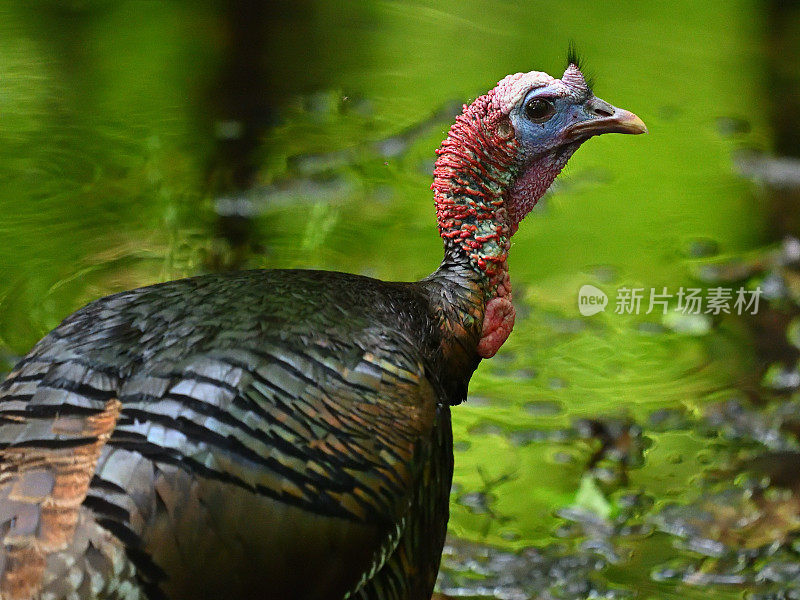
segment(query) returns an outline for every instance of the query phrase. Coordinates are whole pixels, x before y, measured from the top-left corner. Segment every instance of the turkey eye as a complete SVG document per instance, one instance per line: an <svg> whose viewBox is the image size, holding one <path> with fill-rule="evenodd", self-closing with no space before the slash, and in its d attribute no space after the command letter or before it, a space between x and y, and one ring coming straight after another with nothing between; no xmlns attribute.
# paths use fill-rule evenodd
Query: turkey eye
<svg viewBox="0 0 800 600"><path fill-rule="evenodd" d="M552 117L555 111L555 106L551 101L542 99L533 99L526 104L525 109L526 116L530 119L536 122L543 122Z"/></svg>

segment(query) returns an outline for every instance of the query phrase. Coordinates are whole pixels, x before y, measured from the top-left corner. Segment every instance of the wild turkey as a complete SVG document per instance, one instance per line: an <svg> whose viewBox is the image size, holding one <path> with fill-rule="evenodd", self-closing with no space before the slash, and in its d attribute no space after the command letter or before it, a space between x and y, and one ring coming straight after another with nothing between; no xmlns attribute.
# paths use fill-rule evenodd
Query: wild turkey
<svg viewBox="0 0 800 600"><path fill-rule="evenodd" d="M416 283L391 283L343 273L295 270L262 270L200 276L124 292L95 301L64 320L23 358L0 387L0 593L3 599L184 598L423 599L431 596L445 536L453 461L449 407L465 400L469 380L480 359L493 356L512 330L514 316L506 260L512 234L582 141L607 132L642 133L646 130L640 118L594 97L575 63L558 80L538 71L511 75L463 110L438 151L433 187L445 259L432 275Z"/></svg>

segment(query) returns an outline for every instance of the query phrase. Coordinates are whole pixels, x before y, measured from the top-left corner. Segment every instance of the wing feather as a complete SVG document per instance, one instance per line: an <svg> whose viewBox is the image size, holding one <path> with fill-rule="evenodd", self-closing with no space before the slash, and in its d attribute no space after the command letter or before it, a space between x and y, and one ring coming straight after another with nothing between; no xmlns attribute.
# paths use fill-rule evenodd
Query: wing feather
<svg viewBox="0 0 800 600"><path fill-rule="evenodd" d="M108 377L97 376L83 366L66 363L53 364L47 369L34 361L23 366L8 378L0 394L0 422L6 422L2 427L3 446L0 450L0 533L3 539L0 554L0 596L7 600L16 600L36 597L42 589L48 557L67 548L72 543L78 523L80 508L86 497L100 452L112 433L121 408L121 402L114 397ZM54 406L58 411L45 410Z"/></svg>

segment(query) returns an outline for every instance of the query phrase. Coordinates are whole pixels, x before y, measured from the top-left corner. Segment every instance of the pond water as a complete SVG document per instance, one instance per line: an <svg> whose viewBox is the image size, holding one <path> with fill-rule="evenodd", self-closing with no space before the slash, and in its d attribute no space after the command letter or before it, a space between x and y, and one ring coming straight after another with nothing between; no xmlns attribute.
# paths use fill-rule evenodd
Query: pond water
<svg viewBox="0 0 800 600"><path fill-rule="evenodd" d="M507 73L539 69L560 75L567 44L575 41L596 75L596 95L643 117L651 134L637 137L605 136L585 144L515 237L509 264L519 313L514 334L494 359L482 363L472 382L469 402L454 409L456 468L448 548L439 587L450 595L508 598L739 598L800 598L795 532L800 528L796 481L774 486L776 463L797 472L793 365L765 367L794 355L777 351L797 304L791 293L792 244L773 252L781 219L766 187L737 172L735 159L743 147L759 153L775 148L768 37L772 5L752 1L644 3L628 0L606 3L438 1L276 2L256 10L231 3L86 1L3 3L0 15L0 353L6 367L72 310L104 294L210 270L257 267L300 267L351 271L390 280L415 280L436 269L441 251L429 189L434 153L461 103L485 91ZM783 284L763 318L733 315L615 314L618 289L744 288ZM611 298L605 311L587 318L578 312L578 289L594 284Z"/></svg>

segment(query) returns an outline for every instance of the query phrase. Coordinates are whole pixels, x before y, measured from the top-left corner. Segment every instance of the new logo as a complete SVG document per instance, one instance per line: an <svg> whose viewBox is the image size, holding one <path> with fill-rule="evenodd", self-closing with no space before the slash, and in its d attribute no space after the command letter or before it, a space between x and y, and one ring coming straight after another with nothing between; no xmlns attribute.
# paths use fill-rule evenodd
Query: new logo
<svg viewBox="0 0 800 600"><path fill-rule="evenodd" d="M578 305L579 311L582 316L591 316L604 311L608 303L608 296L600 289L590 284L586 284L579 289L578 298Z"/></svg>

